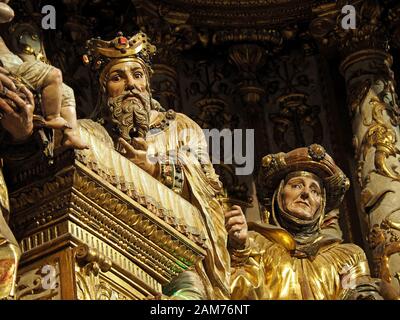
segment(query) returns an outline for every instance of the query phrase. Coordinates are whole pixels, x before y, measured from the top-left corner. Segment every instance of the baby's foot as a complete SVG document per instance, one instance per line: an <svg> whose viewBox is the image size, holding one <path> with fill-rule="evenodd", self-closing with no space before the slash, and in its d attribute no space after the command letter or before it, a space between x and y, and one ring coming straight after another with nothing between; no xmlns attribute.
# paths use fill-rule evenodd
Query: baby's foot
<svg viewBox="0 0 400 320"><path fill-rule="evenodd" d="M45 126L54 129L61 129L59 130L71 129L71 127L67 121L63 118L60 116L53 118L50 119L48 118L45 119Z"/></svg>
<svg viewBox="0 0 400 320"><path fill-rule="evenodd" d="M62 145L67 148L77 149L81 150L85 149L89 149L89 146L83 142L77 133L73 130L65 130L63 134L63 136Z"/></svg>

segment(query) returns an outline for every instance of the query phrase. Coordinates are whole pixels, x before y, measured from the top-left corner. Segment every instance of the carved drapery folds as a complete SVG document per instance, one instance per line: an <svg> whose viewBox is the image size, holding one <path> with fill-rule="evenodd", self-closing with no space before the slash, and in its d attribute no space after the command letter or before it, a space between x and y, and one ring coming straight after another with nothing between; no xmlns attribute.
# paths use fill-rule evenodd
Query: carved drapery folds
<svg viewBox="0 0 400 320"><path fill-rule="evenodd" d="M392 69L392 58L387 52L388 37L380 17L382 10L375 1L367 1L360 7L360 15L362 19L357 29L349 32L341 31L339 35L341 42L342 53L345 57L341 64L341 71L346 80L348 95L348 104L352 120L353 142L357 164L357 171L361 192L360 198L362 215L361 220L367 221L369 233L367 237L373 255L375 275L383 278L399 288L398 276L400 269L400 230L398 226L400 222L400 205L398 200L400 196L400 173L398 169L400 156L399 108L394 86L394 81Z"/></svg>

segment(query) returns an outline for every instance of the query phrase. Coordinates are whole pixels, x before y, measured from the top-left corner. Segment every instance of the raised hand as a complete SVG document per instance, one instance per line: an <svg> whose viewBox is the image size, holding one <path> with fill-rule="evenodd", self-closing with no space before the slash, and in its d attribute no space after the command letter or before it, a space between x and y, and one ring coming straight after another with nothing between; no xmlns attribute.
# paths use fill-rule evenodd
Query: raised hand
<svg viewBox="0 0 400 320"><path fill-rule="evenodd" d="M25 87L21 86L17 89L14 83L8 76L8 71L0 66L0 123L5 130L9 132L15 141L24 141L33 133L33 122L34 100L32 93ZM16 91L19 90L19 95Z"/></svg>
<svg viewBox="0 0 400 320"><path fill-rule="evenodd" d="M147 152L148 146L146 142L143 138L133 138L133 145L129 144L128 142L121 138L119 138L119 142L125 151L124 156L154 177L157 177L159 174L159 168L157 164L150 161L148 157Z"/></svg>
<svg viewBox="0 0 400 320"><path fill-rule="evenodd" d="M229 245L234 248L239 249L243 249L246 245L248 237L248 228L245 216L240 206L233 205L231 210L225 213L225 226L228 233L229 239Z"/></svg>

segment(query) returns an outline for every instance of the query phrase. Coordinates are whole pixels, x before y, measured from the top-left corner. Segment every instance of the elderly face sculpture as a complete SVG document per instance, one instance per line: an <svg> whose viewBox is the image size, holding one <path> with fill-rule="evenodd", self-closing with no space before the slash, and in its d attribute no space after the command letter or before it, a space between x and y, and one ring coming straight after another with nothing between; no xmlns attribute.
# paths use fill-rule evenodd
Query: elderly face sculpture
<svg viewBox="0 0 400 320"><path fill-rule="evenodd" d="M107 84L106 82L108 96L114 98L128 91L135 90L139 92L143 93L147 91L147 82L146 73L143 69L142 65L137 62L133 61L127 62L122 62L115 65L111 67L108 73L107 78Z"/></svg>
<svg viewBox="0 0 400 320"><path fill-rule="evenodd" d="M285 184L282 190L282 201L284 210L291 215L297 218L305 220L312 220L315 214L320 207L321 203L322 195L320 183L312 177L308 176L296 176L290 178Z"/></svg>
<svg viewBox="0 0 400 320"><path fill-rule="evenodd" d="M150 94L148 88L148 77L143 65L135 61L125 61L112 66L106 76L106 86L107 104L113 120L119 127L121 131L120 134L125 140L129 140L133 136L138 136L145 137L149 127L149 113L151 108L150 99Z"/></svg>
<svg viewBox="0 0 400 320"><path fill-rule="evenodd" d="M98 76L102 94L98 102L96 110L102 117L112 124L111 130L119 137L130 143L132 139L138 137L145 138L149 128L149 121L151 109L155 109L150 90L149 80L152 72L151 65L151 57L155 54L156 48L152 45L147 37L144 33L140 32L130 37L125 37L122 33L118 33L117 37L109 41L106 41L99 38L87 40L87 45L88 51L83 57L83 62L91 67L91 68Z"/></svg>

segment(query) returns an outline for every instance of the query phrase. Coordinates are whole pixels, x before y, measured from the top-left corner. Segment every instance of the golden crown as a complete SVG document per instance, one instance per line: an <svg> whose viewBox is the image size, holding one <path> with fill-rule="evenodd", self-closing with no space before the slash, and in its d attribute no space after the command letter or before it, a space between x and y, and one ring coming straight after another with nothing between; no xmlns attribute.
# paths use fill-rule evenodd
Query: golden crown
<svg viewBox="0 0 400 320"><path fill-rule="evenodd" d="M116 60L128 58L139 58L146 64L149 69L151 68L151 58L155 55L156 47L151 44L146 34L142 32L136 34L129 38L123 36L122 32L118 32L117 37L110 41L106 41L99 38L87 40L87 53L83 57L84 64L91 65L93 71L102 72L111 60L117 59Z"/></svg>

